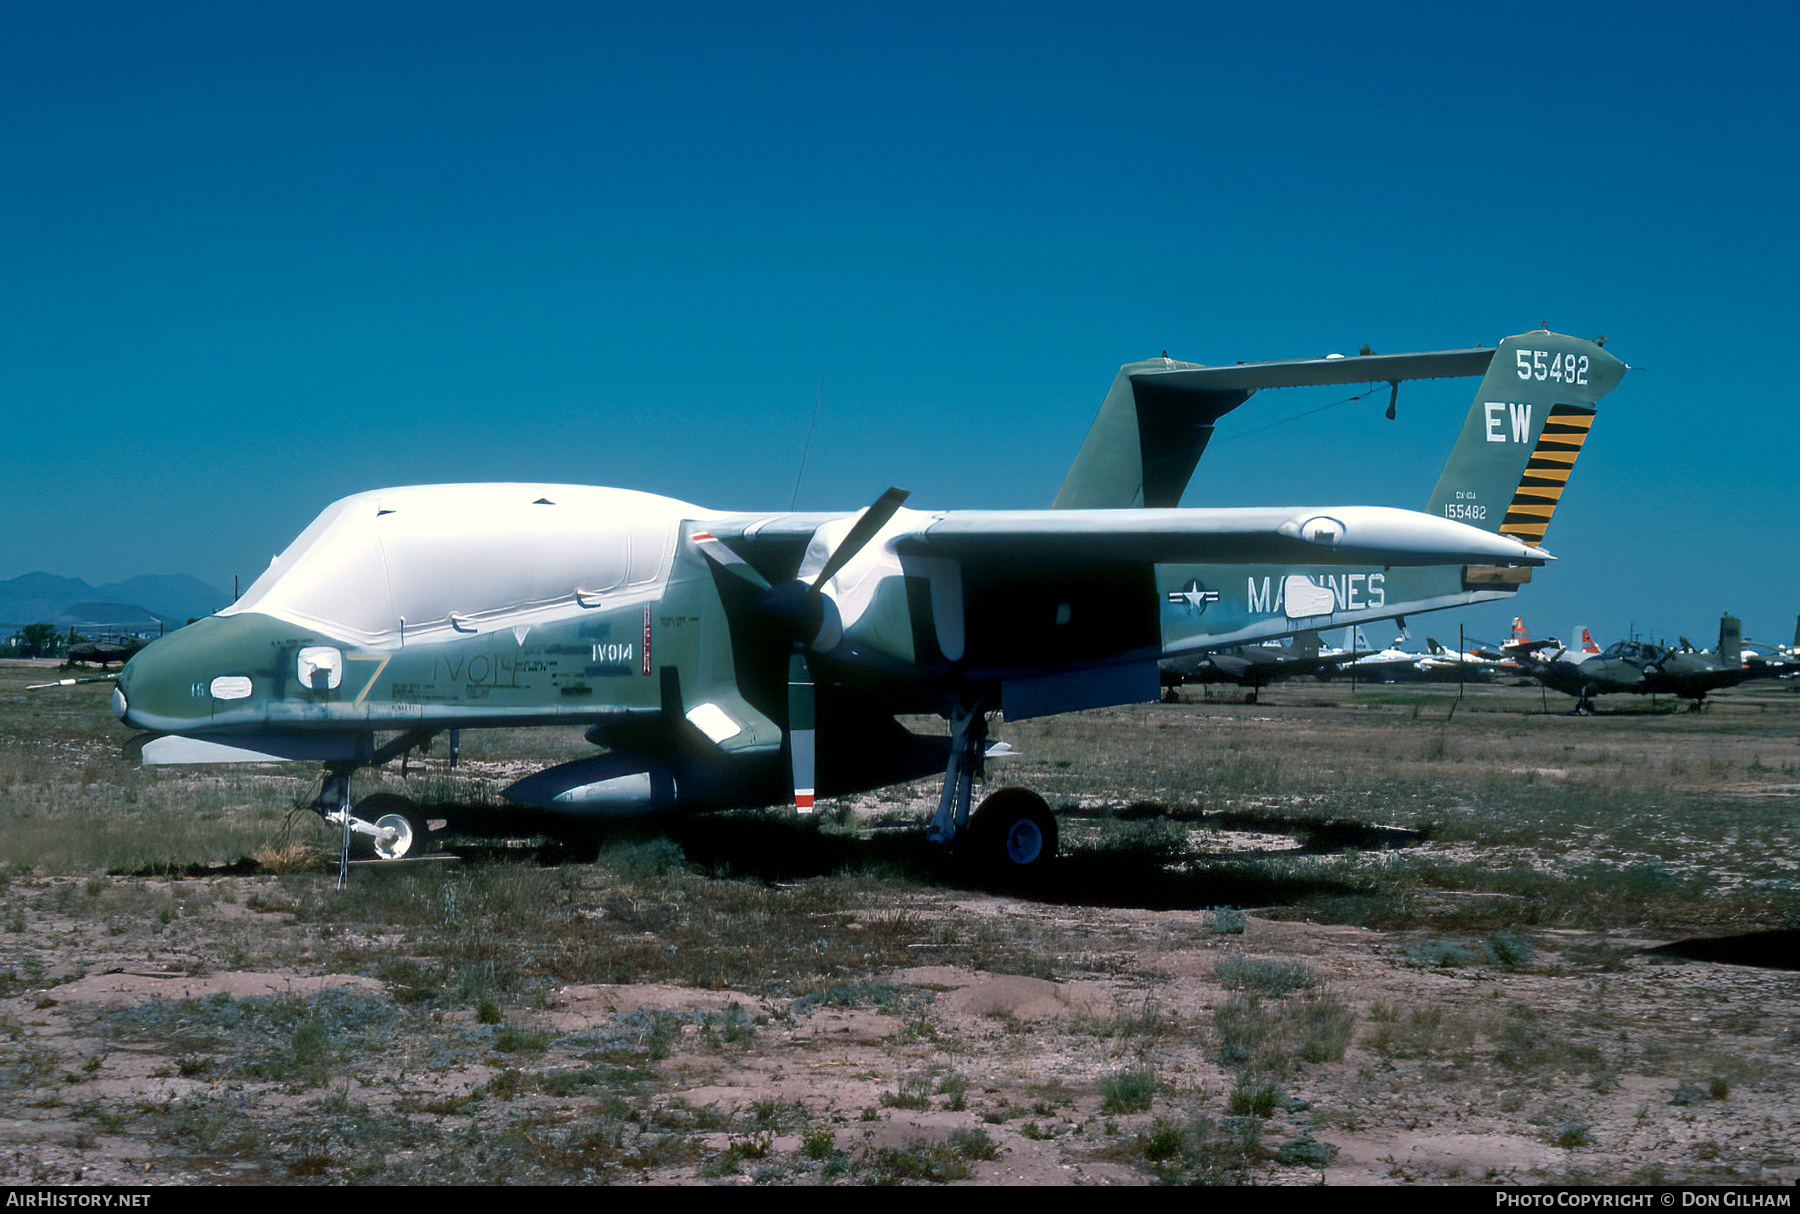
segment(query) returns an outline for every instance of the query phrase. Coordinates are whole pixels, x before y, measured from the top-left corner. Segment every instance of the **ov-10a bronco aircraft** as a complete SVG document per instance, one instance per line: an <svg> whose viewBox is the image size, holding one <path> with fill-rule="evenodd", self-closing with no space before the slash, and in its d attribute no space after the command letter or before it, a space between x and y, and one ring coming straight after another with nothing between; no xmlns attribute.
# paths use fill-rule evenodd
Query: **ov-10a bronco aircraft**
<svg viewBox="0 0 1800 1214"><path fill-rule="evenodd" d="M898 489L858 513L721 512L637 491L552 484L433 485L366 491L331 504L232 606L151 644L120 673L113 708L126 724L159 734L141 750L146 763L292 759L325 765L318 810L394 858L419 846L418 812L384 793L377 808L351 807L351 774L405 755L447 729L578 725L605 752L534 773L505 791L511 801L575 819L811 802L943 771L933 841L963 840L1007 871L1031 871L1055 854L1057 826L1042 799L1021 788L997 791L971 816L972 782L982 772L990 712L1014 719L1158 699L1161 659L1509 596L1551 557L1538 544L1600 400L1628 369L1597 344L1543 330L1487 348L1210 366L1155 359L1122 367L1052 510L934 512L905 508ZM1369 383L1484 375L1452 455L1424 512L1372 505L1183 509L1176 506L1217 419L1264 387ZM913 735L895 717L923 712L948 719L948 738Z"/></svg>

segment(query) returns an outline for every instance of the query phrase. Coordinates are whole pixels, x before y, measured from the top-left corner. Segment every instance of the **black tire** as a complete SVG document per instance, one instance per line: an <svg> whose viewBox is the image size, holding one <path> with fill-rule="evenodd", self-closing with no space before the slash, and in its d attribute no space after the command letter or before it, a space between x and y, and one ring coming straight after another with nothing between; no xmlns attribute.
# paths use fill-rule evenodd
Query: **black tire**
<svg viewBox="0 0 1800 1214"><path fill-rule="evenodd" d="M378 827L392 829L397 833L391 841L369 840L368 845L379 860L394 860L418 856L426 850L428 839L428 824L418 806L403 796L390 793L376 793L364 798L356 804L352 811L353 816Z"/></svg>
<svg viewBox="0 0 1800 1214"><path fill-rule="evenodd" d="M1014 878L1042 873L1055 857L1058 841L1058 826L1044 799L1025 788L1006 788L995 792L984 800L971 817L968 828L968 849L983 869L996 875Z"/></svg>

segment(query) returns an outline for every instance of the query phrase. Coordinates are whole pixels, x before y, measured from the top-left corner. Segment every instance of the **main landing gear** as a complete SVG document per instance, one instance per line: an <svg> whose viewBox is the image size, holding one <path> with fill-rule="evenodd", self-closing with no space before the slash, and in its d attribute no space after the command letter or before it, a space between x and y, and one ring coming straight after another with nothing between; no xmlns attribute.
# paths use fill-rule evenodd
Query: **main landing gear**
<svg viewBox="0 0 1800 1214"><path fill-rule="evenodd" d="M1021 874L1040 872L1055 855L1058 842L1057 823L1044 800L1037 794L1025 788L1003 788L984 799L971 818L962 845L966 853L974 858L983 871L1005 874Z"/></svg>
<svg viewBox="0 0 1800 1214"><path fill-rule="evenodd" d="M974 862L981 872L1005 880L1035 876L1049 867L1058 845L1057 822L1042 797L1024 788L1004 788L988 796L971 812L974 779L983 773L988 725L981 700L970 703L959 703L951 715L952 732L950 754L938 809L927 831L931 843L955 846L960 855Z"/></svg>

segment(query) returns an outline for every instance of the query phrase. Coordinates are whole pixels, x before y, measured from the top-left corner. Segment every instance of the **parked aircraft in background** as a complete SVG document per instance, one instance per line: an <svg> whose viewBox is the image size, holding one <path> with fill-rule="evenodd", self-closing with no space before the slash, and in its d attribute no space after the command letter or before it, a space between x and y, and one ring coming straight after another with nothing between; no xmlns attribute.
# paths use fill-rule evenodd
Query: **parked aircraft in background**
<svg viewBox="0 0 1800 1214"><path fill-rule="evenodd" d="M1485 349L1205 367L1159 359L1122 368L1051 511L917 511L894 489L859 513L722 512L631 490L543 484L433 485L360 492L328 507L234 605L148 646L119 675L113 707L126 724L160 734L141 749L146 763L294 759L324 764L318 810L387 857L407 856L420 843L422 814L384 794L366 814L352 811L351 776L466 728L579 725L604 753L539 771L505 790L512 801L580 820L676 810L793 805L944 771L932 839L965 841L1006 871L1035 870L1056 851L1056 821L1035 793L1004 788L971 812L992 712L1011 720L1157 698L1160 662L1319 629L1510 597L1550 555L1537 546L1596 409L1628 368L1595 343L1538 330ZM1181 509L1175 506L1216 418L1263 387L1483 374L1482 382L1425 513L1378 506ZM896 716L932 712L950 722L949 738L912 735Z"/></svg>
<svg viewBox="0 0 1800 1214"><path fill-rule="evenodd" d="M1304 675L1327 677L1344 664L1373 652L1324 648L1317 631L1310 631L1295 635L1290 645L1270 644L1238 646L1228 650L1165 660L1161 664L1163 684L1171 687L1186 683L1228 683L1250 688L1249 702L1255 702L1259 690L1273 682Z"/></svg>
<svg viewBox="0 0 1800 1214"><path fill-rule="evenodd" d="M1514 617L1509 640L1501 646L1502 659L1516 661L1525 656L1535 654L1547 650L1561 650L1564 644L1557 638L1551 637L1540 639L1531 638L1522 617Z"/></svg>
<svg viewBox="0 0 1800 1214"><path fill-rule="evenodd" d="M1495 662L1494 670L1497 676L1530 680L1534 678L1532 660L1537 654L1547 651L1559 651L1564 648L1562 642L1554 637L1538 640L1532 640L1521 616L1513 618L1509 640L1495 650L1486 646L1474 651L1480 656Z"/></svg>
<svg viewBox="0 0 1800 1214"><path fill-rule="evenodd" d="M123 664L148 644L151 638L133 636L79 642L70 648L66 661L66 665L81 664L98 664L103 667L115 663Z"/></svg>
<svg viewBox="0 0 1800 1214"><path fill-rule="evenodd" d="M1469 651L1453 651L1432 637L1427 636L1427 654L1419 660L1421 668L1429 678L1451 680L1488 680L1495 676L1500 659Z"/></svg>
<svg viewBox="0 0 1800 1214"><path fill-rule="evenodd" d="M1585 716L1592 711L1591 697L1603 694L1667 694L1690 699L1692 711L1702 708L1707 693L1737 685L1751 676L1741 659L1740 622L1728 613L1721 618L1719 647L1713 653L1695 653L1635 640L1618 641L1599 654L1578 662L1559 657L1540 667L1535 676L1548 687L1578 697L1574 712Z"/></svg>
<svg viewBox="0 0 1800 1214"><path fill-rule="evenodd" d="M1718 648L1713 651L1700 651L1685 636L1679 637L1683 652L1696 654L1723 663L1727 654L1736 653L1744 668L1746 680L1787 677L1800 672L1800 656L1791 648L1743 640L1736 619L1726 614L1721 623L1721 636Z"/></svg>
<svg viewBox="0 0 1800 1214"><path fill-rule="evenodd" d="M1418 677L1419 654L1399 648L1406 638L1402 635L1390 646L1365 652L1365 656L1357 659L1343 668L1356 682L1386 682L1407 681ZM1354 632L1354 644L1360 649L1366 644L1362 630L1357 628Z"/></svg>
<svg viewBox="0 0 1800 1214"><path fill-rule="evenodd" d="M1754 678L1788 678L1800 673L1800 643L1794 646L1774 645L1746 640L1743 644L1743 656L1745 664Z"/></svg>
<svg viewBox="0 0 1800 1214"><path fill-rule="evenodd" d="M1599 655L1601 650L1587 626L1577 626L1572 634L1575 638L1569 651L1565 655L1569 660L1578 663Z"/></svg>

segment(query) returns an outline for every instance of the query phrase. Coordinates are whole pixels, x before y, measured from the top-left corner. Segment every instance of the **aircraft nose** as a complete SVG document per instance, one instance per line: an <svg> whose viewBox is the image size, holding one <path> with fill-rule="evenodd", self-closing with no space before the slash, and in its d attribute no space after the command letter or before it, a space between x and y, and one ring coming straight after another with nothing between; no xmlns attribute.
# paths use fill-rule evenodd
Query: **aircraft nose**
<svg viewBox="0 0 1800 1214"><path fill-rule="evenodd" d="M195 623L153 642L131 657L121 669L112 694L112 710L123 723L137 729L166 731L179 728L183 722L196 716L201 706L189 691L197 659L204 650L202 630Z"/></svg>
<svg viewBox="0 0 1800 1214"><path fill-rule="evenodd" d="M131 711L135 687L145 666L143 658L151 647L147 647L126 661L115 682L111 697L112 708L115 715L120 721L135 728L144 727L132 719Z"/></svg>

